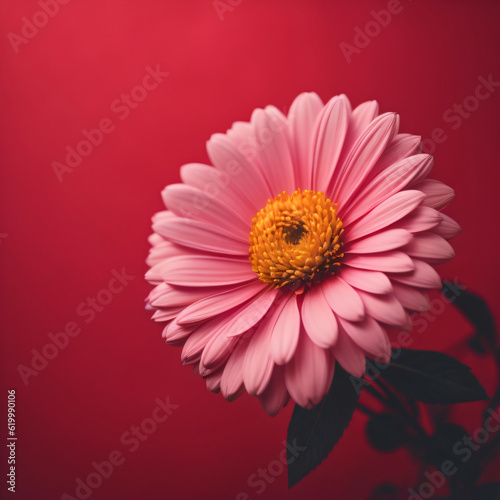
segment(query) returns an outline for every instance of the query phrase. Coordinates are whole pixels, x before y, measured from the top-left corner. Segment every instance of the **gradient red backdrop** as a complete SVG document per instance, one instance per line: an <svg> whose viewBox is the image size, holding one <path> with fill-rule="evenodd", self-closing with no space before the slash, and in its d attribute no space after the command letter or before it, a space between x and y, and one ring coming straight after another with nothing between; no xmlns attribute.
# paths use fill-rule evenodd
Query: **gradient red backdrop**
<svg viewBox="0 0 500 500"><path fill-rule="evenodd" d="M162 208L160 192L166 184L179 181L179 166L189 162L208 162L204 144L212 133L223 132L236 120L248 120L253 108L273 104L285 112L299 92L316 91L325 101L335 94L346 92L354 106L368 99L379 100L381 111L398 111L401 116L401 132L420 134L436 158L433 176L454 187L457 196L447 212L461 224L464 232L455 239L456 259L439 269L443 277L457 279L482 295L499 318L498 255L500 85L491 83L488 97L476 102L472 97L482 78L500 83L500 3L488 1L260 1L256 0L138 1L66 0L54 6L53 0L1 0L0 5L0 101L1 221L0 225L2 390L0 394L1 470L5 479L7 457L5 445L7 389L15 389L17 402L16 493L11 495L2 479L1 498L46 500L75 494L78 478L84 479L116 450L124 458L91 494L90 499L235 499L243 492L253 499L365 499L379 483L390 482L405 489L419 482L419 468L405 449L383 456L368 446L364 433L365 417L357 414L331 456L295 488L287 490L285 471L262 490L252 484L252 474L279 458L292 408L291 404L273 420L251 396L230 403L206 390L204 382L180 364L180 349L163 344L160 325L151 322L143 302L151 287L143 280L151 216ZM472 328L449 306L429 318L423 332L414 334L414 347L447 351L468 363L491 394L498 376L491 360L467 353L461 344ZM76 148L87 132L101 126L107 133L72 170L55 172L54 162L65 163L67 147ZM57 352L44 350L54 358L27 373L33 359L71 321L82 331ZM151 428L157 399L167 400L178 406L144 441L129 441L132 426ZM472 430L480 426L480 403L454 406L451 418ZM111 302L92 315L84 302L98 294ZM104 292L114 273L128 275L120 292L115 280L112 294ZM149 90L134 90L136 100L119 102L143 81ZM144 77L153 70L161 72L156 79ZM491 468L486 477L492 478L499 473ZM377 12L392 10L391 19ZM457 111L465 103L471 111Z"/></svg>

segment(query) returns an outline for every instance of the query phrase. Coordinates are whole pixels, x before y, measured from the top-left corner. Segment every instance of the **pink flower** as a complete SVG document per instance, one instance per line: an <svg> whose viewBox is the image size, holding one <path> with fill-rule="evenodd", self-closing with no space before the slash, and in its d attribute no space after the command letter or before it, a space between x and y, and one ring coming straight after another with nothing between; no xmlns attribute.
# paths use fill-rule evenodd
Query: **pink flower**
<svg viewBox="0 0 500 500"><path fill-rule="evenodd" d="M162 194L167 210L154 215L147 280L156 286L148 297L148 307L155 309L154 320L167 322L163 334L167 342L182 346L182 360L205 378L209 390L220 391L230 401L246 391L258 397L265 410L274 416L290 397L307 409L321 401L331 385L336 360L349 373L361 377L365 370L365 356L388 361L391 352L387 329L411 331L410 312L428 310L427 289L441 289L441 280L432 265L449 260L455 254L447 241L461 231L457 223L439 211L453 199L454 191L439 181L427 179L433 163L431 155L421 153L421 137L398 133L399 117L394 113L379 114L376 101L365 102L353 110L346 95L335 96L325 106L315 93L303 93L296 98L287 117L273 106L255 110L249 123L236 122L226 134L213 134L206 147L213 166L194 163L181 167L182 183L167 186Z"/></svg>

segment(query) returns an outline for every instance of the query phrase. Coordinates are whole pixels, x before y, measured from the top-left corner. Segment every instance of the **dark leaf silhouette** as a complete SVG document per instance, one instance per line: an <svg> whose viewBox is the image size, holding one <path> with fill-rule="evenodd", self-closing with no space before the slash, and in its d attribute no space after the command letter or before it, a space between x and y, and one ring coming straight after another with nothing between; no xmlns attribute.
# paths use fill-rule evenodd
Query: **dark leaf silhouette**
<svg viewBox="0 0 500 500"><path fill-rule="evenodd" d="M442 294L452 302L455 307L461 311L473 326L475 334L468 342L471 348L480 353L486 352L486 347L492 350L496 344L496 331L494 319L492 314L484 300L478 296L467 291L463 287L448 281L443 281Z"/></svg>
<svg viewBox="0 0 500 500"><path fill-rule="evenodd" d="M393 355L393 362L381 373L381 377L397 390L407 396L421 402L439 404L451 404L490 399L482 386L467 366L452 357L440 352L417 350L401 349L398 355Z"/></svg>
<svg viewBox="0 0 500 500"><path fill-rule="evenodd" d="M359 395L355 387L359 387L359 379L349 374L337 363L335 369L335 375L330 389L322 402L308 411L296 404L289 424L287 440L288 478L289 487L293 486L306 476L324 460L338 441L351 420L356 407Z"/></svg>

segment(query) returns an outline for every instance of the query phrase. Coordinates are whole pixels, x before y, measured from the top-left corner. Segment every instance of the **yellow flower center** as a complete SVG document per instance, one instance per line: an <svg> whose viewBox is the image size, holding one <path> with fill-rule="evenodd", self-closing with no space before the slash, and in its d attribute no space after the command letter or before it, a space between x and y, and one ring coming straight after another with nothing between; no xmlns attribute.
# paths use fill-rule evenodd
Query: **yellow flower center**
<svg viewBox="0 0 500 500"><path fill-rule="evenodd" d="M336 272L344 255L342 251L343 244L340 238L343 231L341 221L336 214L336 205L321 192L297 189L291 196L284 192L268 202L266 206L253 218L250 235L250 260L253 271L257 273L261 281L272 284L274 288L292 285L303 290L306 285L311 286L323 277Z"/></svg>

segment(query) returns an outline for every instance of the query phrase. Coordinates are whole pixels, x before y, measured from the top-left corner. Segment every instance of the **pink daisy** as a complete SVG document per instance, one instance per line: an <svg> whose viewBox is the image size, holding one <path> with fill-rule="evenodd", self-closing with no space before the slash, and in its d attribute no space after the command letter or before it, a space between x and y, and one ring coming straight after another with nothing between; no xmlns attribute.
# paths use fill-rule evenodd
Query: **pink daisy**
<svg viewBox="0 0 500 500"><path fill-rule="evenodd" d="M353 110L346 95L335 96L325 105L315 93L303 93L296 98L287 117L273 106L255 110L249 123L237 121L226 134L214 134L206 145L212 166L194 163L181 167L182 183L167 186L162 194L167 209L153 216L153 231L146 279L155 286L148 298L148 307L156 310L153 319L167 323L162 334L168 343L182 346L182 362L193 365L211 391L219 391L230 401L245 392L258 397L265 410L274 416L290 398L307 409L320 402L331 385L336 361L346 370L359 378L364 374L366 356L387 361L391 355L387 329L411 331L411 312L428 310L427 289L441 289L441 280L432 265L452 259L454 251L447 241L461 230L454 221L439 211L455 196L452 189L438 181L427 178L434 160L427 154L421 154L421 137L398 133L399 117L394 113L379 114L376 101L365 102Z"/></svg>

